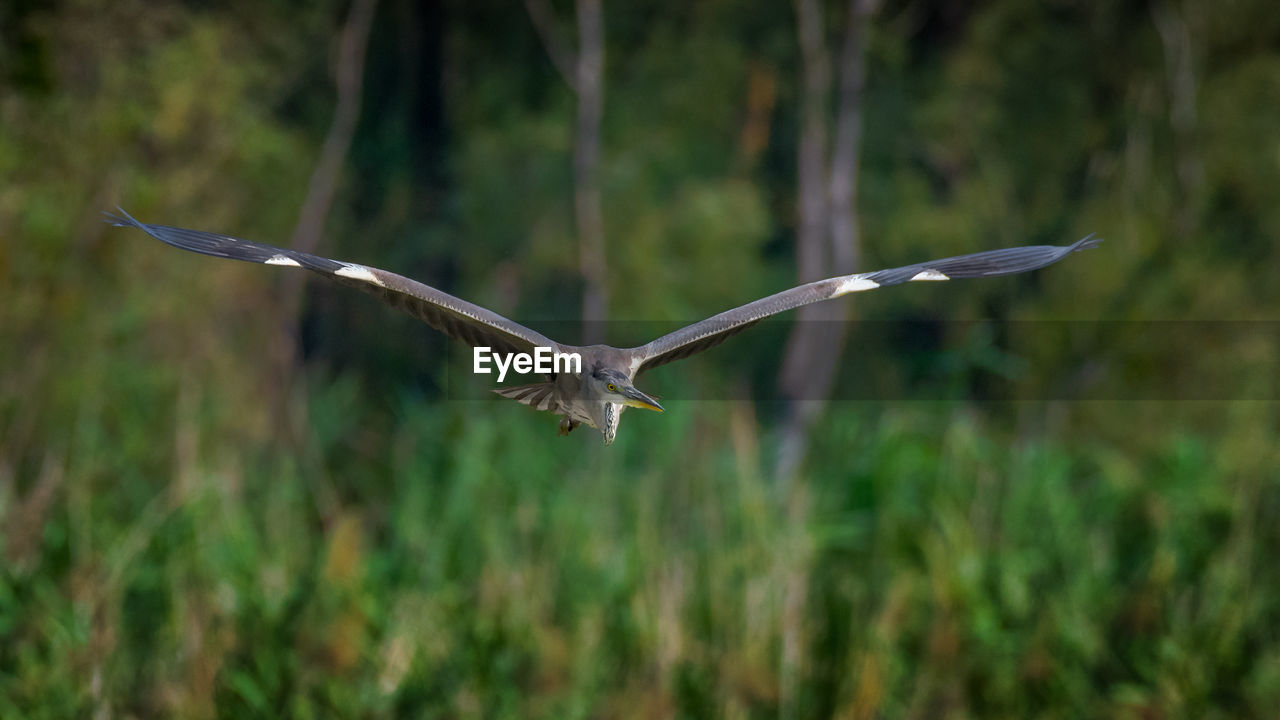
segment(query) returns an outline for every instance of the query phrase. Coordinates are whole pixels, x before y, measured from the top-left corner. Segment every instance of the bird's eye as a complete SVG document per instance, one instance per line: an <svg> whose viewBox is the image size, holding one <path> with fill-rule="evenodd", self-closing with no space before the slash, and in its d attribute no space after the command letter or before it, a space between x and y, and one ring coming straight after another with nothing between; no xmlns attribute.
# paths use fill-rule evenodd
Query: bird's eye
<svg viewBox="0 0 1280 720"><path fill-rule="evenodd" d="M611 392L617 392L617 388L615 384L610 383L607 385L607 389Z"/></svg>

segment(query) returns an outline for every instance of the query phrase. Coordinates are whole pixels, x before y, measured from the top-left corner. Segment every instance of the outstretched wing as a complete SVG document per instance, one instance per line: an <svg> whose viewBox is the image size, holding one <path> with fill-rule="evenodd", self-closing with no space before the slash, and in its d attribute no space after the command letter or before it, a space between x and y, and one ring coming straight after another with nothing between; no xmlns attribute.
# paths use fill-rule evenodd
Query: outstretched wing
<svg viewBox="0 0 1280 720"><path fill-rule="evenodd" d="M941 281L953 279L987 277L1019 273L1045 267L1076 251L1096 246L1101 240L1091 235L1069 246L1027 246L982 252L867 273L853 274L809 283L755 301L685 327L632 350L638 364L635 374L706 350L767 317L805 305L857 292L914 281Z"/></svg>
<svg viewBox="0 0 1280 720"><path fill-rule="evenodd" d="M304 268L338 282L361 289L425 322L432 327L471 346L487 346L500 353L531 352L535 346L561 348L559 344L532 330L487 309L470 303L414 280L380 269L320 257L305 253L211 233L167 226L141 223L120 209L120 216L107 214L108 222L118 226L139 228L159 240L175 247L212 256L279 266Z"/></svg>

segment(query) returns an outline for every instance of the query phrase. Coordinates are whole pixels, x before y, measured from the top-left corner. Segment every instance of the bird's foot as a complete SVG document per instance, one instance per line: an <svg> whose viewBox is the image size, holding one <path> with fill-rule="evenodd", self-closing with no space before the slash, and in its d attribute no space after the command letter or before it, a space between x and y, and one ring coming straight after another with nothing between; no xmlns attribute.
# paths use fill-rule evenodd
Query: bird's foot
<svg viewBox="0 0 1280 720"><path fill-rule="evenodd" d="M566 436L580 424L567 417L563 417L559 424L558 435L561 436Z"/></svg>

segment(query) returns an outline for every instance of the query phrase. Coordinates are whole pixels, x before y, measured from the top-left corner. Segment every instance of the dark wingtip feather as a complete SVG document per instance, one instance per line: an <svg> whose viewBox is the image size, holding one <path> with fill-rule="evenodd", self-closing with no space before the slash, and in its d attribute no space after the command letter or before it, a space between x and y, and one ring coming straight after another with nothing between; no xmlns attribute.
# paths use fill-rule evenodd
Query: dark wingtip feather
<svg viewBox="0 0 1280 720"><path fill-rule="evenodd" d="M249 262L264 263L276 255L285 255L304 267L332 272L342 265L329 260L268 245L211 233L163 225L153 225L142 223L131 216L121 208L117 208L120 214L105 213L108 222L117 226L137 228L160 241L177 248L206 255Z"/></svg>
<svg viewBox="0 0 1280 720"><path fill-rule="evenodd" d="M142 224L117 205L116 209L119 215L107 211L103 211L104 221L112 226L123 227L137 227L141 228Z"/></svg>
<svg viewBox="0 0 1280 720"><path fill-rule="evenodd" d="M1097 247L1105 239L1096 236L1096 233L1091 233L1069 247L1069 252L1073 252Z"/></svg>

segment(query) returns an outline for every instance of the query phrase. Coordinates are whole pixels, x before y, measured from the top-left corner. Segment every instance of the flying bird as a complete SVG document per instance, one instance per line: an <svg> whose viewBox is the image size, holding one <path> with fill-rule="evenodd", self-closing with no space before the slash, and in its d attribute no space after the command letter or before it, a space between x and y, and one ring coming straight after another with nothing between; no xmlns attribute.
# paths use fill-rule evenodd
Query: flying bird
<svg viewBox="0 0 1280 720"><path fill-rule="evenodd" d="M637 347L621 348L604 345L576 346L560 343L494 312L414 280L388 271L213 233L139 222L120 208L120 215L106 214L109 224L137 228L171 246L211 256L307 270L365 291L471 347L489 347L494 354L533 353L540 347L559 353L577 353L581 360L580 372L549 373L544 382L494 389L497 394L561 416L559 431L562 436L583 424L601 431L605 445L614 442L623 410L629 407L663 411L657 399L634 386L634 379L646 371L709 349L767 317L805 305L863 291L910 282L989 277L1027 272L1053 264L1071 253L1096 246L1102 240L1090 235L1068 246L1026 246L986 251L872 272L850 274L804 284L742 305L682 328Z"/></svg>

